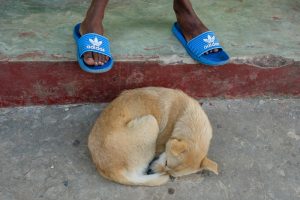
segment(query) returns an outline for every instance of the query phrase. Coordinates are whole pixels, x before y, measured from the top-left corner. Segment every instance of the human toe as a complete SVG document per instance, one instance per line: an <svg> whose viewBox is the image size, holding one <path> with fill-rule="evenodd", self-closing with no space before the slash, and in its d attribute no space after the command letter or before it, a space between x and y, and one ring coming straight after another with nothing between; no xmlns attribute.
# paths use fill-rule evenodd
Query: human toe
<svg viewBox="0 0 300 200"><path fill-rule="evenodd" d="M94 62L93 56L91 52L88 52L84 54L84 62L88 65L95 65L95 60Z"/></svg>

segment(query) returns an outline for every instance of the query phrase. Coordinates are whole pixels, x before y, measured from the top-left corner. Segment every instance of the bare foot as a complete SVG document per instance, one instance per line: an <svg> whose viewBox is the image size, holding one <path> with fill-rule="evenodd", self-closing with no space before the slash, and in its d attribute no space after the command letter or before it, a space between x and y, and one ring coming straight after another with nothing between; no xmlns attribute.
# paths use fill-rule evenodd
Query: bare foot
<svg viewBox="0 0 300 200"><path fill-rule="evenodd" d="M190 6L192 5L187 5L187 9L183 9L182 7L186 6L185 4L183 5L175 5L174 9L177 18L177 22L186 40L189 41L200 34L208 31L208 29L201 21L195 13ZM220 50L217 48L204 53L206 54L218 52Z"/></svg>
<svg viewBox="0 0 300 200"><path fill-rule="evenodd" d="M94 66L101 66L105 64L109 59L110 58L104 55L93 52L87 52L83 55L84 57L84 61L87 65ZM91 23L84 21L83 21L80 26L80 34L83 35L89 33L95 33L101 35L103 35L104 31L102 23L99 23L95 25Z"/></svg>

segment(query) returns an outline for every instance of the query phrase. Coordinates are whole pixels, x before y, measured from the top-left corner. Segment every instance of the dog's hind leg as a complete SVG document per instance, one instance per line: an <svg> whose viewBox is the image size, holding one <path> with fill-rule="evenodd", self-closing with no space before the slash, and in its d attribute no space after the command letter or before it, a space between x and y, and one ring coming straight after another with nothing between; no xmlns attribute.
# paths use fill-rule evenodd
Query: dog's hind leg
<svg viewBox="0 0 300 200"><path fill-rule="evenodd" d="M158 136L159 130L158 122L157 121L153 115L146 115L134 119L127 123L127 131L126 129L127 134L129 134L135 138L133 139L131 144L130 144L133 149L131 156L133 159L136 159L135 164L144 164L146 169L150 161L154 158L156 145L156 141Z"/></svg>
<svg viewBox="0 0 300 200"><path fill-rule="evenodd" d="M149 164L155 155L156 141L159 132L159 128L158 123L154 116L150 115L145 115L134 119L128 122L126 126L122 132L122 136L118 135L118 140L126 140L126 146L122 146L124 152L125 148L126 149L128 157L126 157L126 167L118 172L119 174L112 179L118 182L125 184L134 185L157 186L165 183L169 180L169 176L165 174L161 173L154 174L148 175L146 173ZM119 150L122 151L122 149Z"/></svg>
<svg viewBox="0 0 300 200"><path fill-rule="evenodd" d="M129 163L130 163L129 170L122 172L123 179L123 183L133 185L140 185L155 186L160 185L165 183L169 180L169 176L165 174L156 174L146 175L148 166L151 161L155 155L156 143L159 131L158 123L154 116L150 115L146 115L141 117L136 118L127 123L127 128L128 128L126 132L135 138L133 143L129 145L131 145L132 150Z"/></svg>

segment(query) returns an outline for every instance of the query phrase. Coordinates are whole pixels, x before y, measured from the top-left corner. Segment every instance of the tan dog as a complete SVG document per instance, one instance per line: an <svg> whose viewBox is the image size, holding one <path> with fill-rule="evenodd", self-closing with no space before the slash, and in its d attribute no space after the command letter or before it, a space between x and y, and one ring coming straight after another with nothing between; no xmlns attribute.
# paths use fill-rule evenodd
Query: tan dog
<svg viewBox="0 0 300 200"><path fill-rule="evenodd" d="M119 183L130 185L135 185L156 186L166 183L169 179L169 175L176 177L197 172L203 169L207 169L217 173L217 164L206 157L212 135L212 129L208 119L198 102L185 94L182 91L164 88L147 87L125 91L105 108L96 122L88 138L88 146L94 162L99 173L106 178ZM161 157L150 166L155 173L148 175L146 173L149 164L156 154Z"/></svg>

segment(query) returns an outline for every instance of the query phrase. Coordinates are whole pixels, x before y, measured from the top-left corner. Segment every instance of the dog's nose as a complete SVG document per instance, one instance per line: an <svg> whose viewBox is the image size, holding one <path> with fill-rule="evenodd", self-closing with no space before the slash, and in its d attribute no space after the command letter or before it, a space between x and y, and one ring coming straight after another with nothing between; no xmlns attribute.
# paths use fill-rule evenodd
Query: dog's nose
<svg viewBox="0 0 300 200"><path fill-rule="evenodd" d="M148 168L146 172L147 175L150 175L156 173L150 168Z"/></svg>

